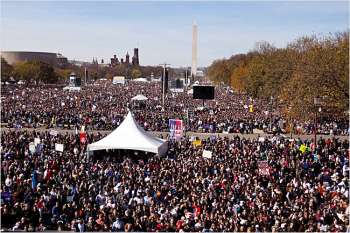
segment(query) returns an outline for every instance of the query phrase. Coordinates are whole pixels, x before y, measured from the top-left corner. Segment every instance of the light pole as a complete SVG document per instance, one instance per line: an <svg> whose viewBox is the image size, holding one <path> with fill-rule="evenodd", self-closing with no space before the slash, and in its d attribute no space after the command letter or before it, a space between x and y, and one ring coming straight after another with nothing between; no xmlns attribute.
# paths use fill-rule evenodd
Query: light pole
<svg viewBox="0 0 350 233"><path fill-rule="evenodd" d="M314 143L314 147L316 150L316 144L317 146L316 141L316 133L317 133L316 131L317 127L316 122L317 124L317 106L319 103L319 98L317 95L314 97L315 113L315 117L314 121L315 129L314 128L315 134Z"/></svg>
<svg viewBox="0 0 350 233"><path fill-rule="evenodd" d="M158 64L160 65L164 65L163 80L162 79L163 83L163 89L162 104L162 110L164 113L165 109L164 100L165 96L164 98L165 94L165 75L166 65L170 65L171 64L167 64L165 61L163 64Z"/></svg>
<svg viewBox="0 0 350 233"><path fill-rule="evenodd" d="M271 101L271 105L270 120L270 133L272 130L272 115L273 101L273 96L270 97Z"/></svg>

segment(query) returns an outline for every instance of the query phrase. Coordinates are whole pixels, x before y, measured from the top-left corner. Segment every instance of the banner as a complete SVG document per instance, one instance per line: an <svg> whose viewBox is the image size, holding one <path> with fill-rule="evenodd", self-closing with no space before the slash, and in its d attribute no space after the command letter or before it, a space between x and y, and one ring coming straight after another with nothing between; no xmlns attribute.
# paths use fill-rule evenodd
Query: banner
<svg viewBox="0 0 350 233"><path fill-rule="evenodd" d="M211 151L203 150L203 154L201 155L205 158L209 158L210 160L212 156L212 152Z"/></svg>
<svg viewBox="0 0 350 233"><path fill-rule="evenodd" d="M57 136L57 134L58 132L54 130L50 130L50 135Z"/></svg>
<svg viewBox="0 0 350 233"><path fill-rule="evenodd" d="M254 107L255 106L251 105L250 112L254 112Z"/></svg>
<svg viewBox="0 0 350 233"><path fill-rule="evenodd" d="M55 143L55 151L58 151L63 152L64 146L63 148L63 144L61 144Z"/></svg>
<svg viewBox="0 0 350 233"><path fill-rule="evenodd" d="M259 164L259 175L269 175L269 171L268 162L266 161L260 161L258 162Z"/></svg>
<svg viewBox="0 0 350 233"><path fill-rule="evenodd" d="M194 143L193 144L197 146L201 146L201 142L202 143L199 139L198 141L196 140L192 142Z"/></svg>
<svg viewBox="0 0 350 233"><path fill-rule="evenodd" d="M80 140L81 144L85 144L86 142L86 133L81 133L80 136Z"/></svg>

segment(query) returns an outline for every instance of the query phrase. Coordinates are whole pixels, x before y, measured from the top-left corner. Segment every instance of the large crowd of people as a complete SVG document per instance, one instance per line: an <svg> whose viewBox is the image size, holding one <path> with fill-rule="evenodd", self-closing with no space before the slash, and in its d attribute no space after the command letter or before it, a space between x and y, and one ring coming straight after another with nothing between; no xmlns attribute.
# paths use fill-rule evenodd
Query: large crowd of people
<svg viewBox="0 0 350 233"><path fill-rule="evenodd" d="M204 109L202 100L193 100L192 95L185 92L175 92L167 94L165 100L165 112L162 111L162 97L161 84L157 82L130 82L126 85L114 85L109 81L96 81L95 85L84 86L82 92L72 92L64 91L62 86L54 86L27 87L23 85L6 85L2 87L1 123L8 123L8 128L17 126L35 128L42 126L49 128L79 128L84 124L90 129L100 129L111 130L117 127L128 108L134 109L138 123L148 131L169 131L169 119L188 119L187 131L218 133L225 131L232 132L251 133L255 129L288 133L287 121L283 117L283 106L276 100L272 103L268 100L251 99L248 95L236 93L228 87L216 87L215 92L215 100L206 100ZM349 135L349 126L348 121L324 114L318 118L316 130L317 134L344 135ZM302 122L294 121L293 134L313 134L315 130L313 121ZM138 94L142 94L148 97L148 101L134 101L130 100ZM250 112L250 105L254 105L254 113ZM189 113L187 118L187 109Z"/></svg>
<svg viewBox="0 0 350 233"><path fill-rule="evenodd" d="M208 138L201 140L201 146L194 145L189 137L181 142L168 141L168 151L164 157L140 151L120 150L96 151L92 154L87 152L86 145L97 141L108 135L99 129L111 125L111 129L117 128L127 114L127 109L131 108L135 118L144 129L151 131L168 131L168 119L184 117L184 108L197 108L202 101L192 100L187 93L170 94L166 100L166 111L162 112L159 108L161 97L157 83L139 83L113 87L102 84L86 87L80 92L63 92L61 87L47 87L43 88L11 87L2 100L2 122L23 126L19 129L3 130L1 136L1 231L131 231L164 232L345 232L349 229L349 141L336 136L348 134L348 124L334 119L323 119L318 126L333 126L334 138L326 139L319 135L317 141L296 139L290 140L280 137L271 139L251 136L251 129L267 126L270 121L263 102L254 100L254 115L244 105L253 104L246 95L233 95L229 89L216 88L216 100L207 102L211 107L207 110L192 111L188 126L190 130L212 132ZM60 127L78 128L87 125L86 143L82 145L79 135L73 131L54 135L47 131L37 131L38 127L56 128L56 124ZM220 137L217 132L228 131L232 128L238 130L244 127L244 134L238 133L231 137ZM150 98L146 103L133 103L129 100L139 92ZM272 112L274 127L278 128L281 108L277 104ZM260 161L268 161L268 174L262 175L259 171ZM55 150L55 143L63 144L63 152ZM203 150L212 151L211 158L203 157ZM33 151L29 144L35 142L41 145ZM312 125L303 124L306 130L313 130Z"/></svg>

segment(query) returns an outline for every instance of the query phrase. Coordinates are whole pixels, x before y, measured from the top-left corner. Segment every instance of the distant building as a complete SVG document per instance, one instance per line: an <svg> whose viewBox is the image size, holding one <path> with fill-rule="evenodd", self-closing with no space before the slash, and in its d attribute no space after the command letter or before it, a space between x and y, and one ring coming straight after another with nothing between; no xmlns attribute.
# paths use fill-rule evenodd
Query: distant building
<svg viewBox="0 0 350 233"><path fill-rule="evenodd" d="M118 58L116 56L115 54L113 58L111 58L111 66L113 67L117 65L120 65Z"/></svg>
<svg viewBox="0 0 350 233"><path fill-rule="evenodd" d="M129 65L130 63L129 59L129 55L127 51L126 58L126 64Z"/></svg>
<svg viewBox="0 0 350 233"><path fill-rule="evenodd" d="M125 62L124 64L124 59L122 58L119 60L114 54L114 56L111 60L110 66L114 67L115 66L119 65L123 65L125 64L129 66L130 64L130 57L128 53L127 51ZM132 66L136 66L139 65L139 59L138 52L138 48L134 48L134 56L132 58L131 64Z"/></svg>
<svg viewBox="0 0 350 233"><path fill-rule="evenodd" d="M96 65L98 65L97 57L95 60L94 57L91 64Z"/></svg>
<svg viewBox="0 0 350 233"><path fill-rule="evenodd" d="M138 48L134 48L134 55L132 59L132 66L136 66L139 65L139 59L138 52Z"/></svg>
<svg viewBox="0 0 350 233"><path fill-rule="evenodd" d="M70 63L79 67L84 67L90 64L90 63L82 61L76 61L75 59L73 60L69 60Z"/></svg>
<svg viewBox="0 0 350 233"><path fill-rule="evenodd" d="M57 59L59 63L67 63L68 61L67 57L66 57L59 53L57 53Z"/></svg>
<svg viewBox="0 0 350 233"><path fill-rule="evenodd" d="M60 63L64 63L68 62L68 59L61 54L59 53L42 52L22 51L1 51L1 55L9 64L13 64L17 61L25 61L23 60L33 61L38 60L46 62L50 64Z"/></svg>

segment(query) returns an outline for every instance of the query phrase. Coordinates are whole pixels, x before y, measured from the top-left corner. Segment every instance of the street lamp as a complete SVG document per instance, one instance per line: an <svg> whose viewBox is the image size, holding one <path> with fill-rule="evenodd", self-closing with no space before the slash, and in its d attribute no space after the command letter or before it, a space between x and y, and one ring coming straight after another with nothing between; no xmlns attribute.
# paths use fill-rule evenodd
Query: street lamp
<svg viewBox="0 0 350 233"><path fill-rule="evenodd" d="M314 146L315 144L314 148L316 149L316 144L317 146L316 141L316 131L317 127L316 123L317 119L317 106L319 103L319 97L317 95L314 97L315 113L315 121L314 119L315 130L314 128L315 133Z"/></svg>
<svg viewBox="0 0 350 233"><path fill-rule="evenodd" d="M163 107L162 110L164 113L165 109L164 99L165 93L165 77L166 65L170 65L171 64L167 64L165 61L163 64L158 64L160 65L164 65L164 66L163 81L162 79L163 83L163 88L162 103Z"/></svg>
<svg viewBox="0 0 350 233"><path fill-rule="evenodd" d="M272 95L270 98L271 99L271 103L270 118L270 133L272 130L272 114L273 100L274 99Z"/></svg>

